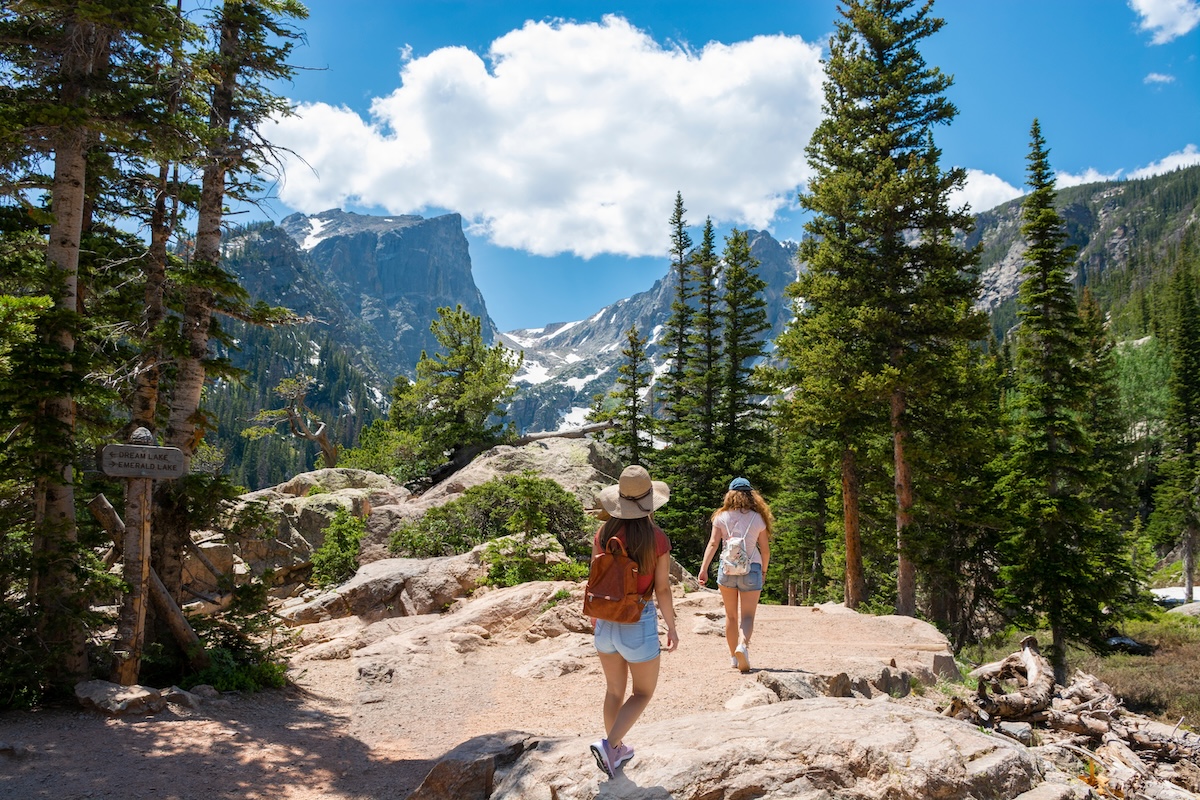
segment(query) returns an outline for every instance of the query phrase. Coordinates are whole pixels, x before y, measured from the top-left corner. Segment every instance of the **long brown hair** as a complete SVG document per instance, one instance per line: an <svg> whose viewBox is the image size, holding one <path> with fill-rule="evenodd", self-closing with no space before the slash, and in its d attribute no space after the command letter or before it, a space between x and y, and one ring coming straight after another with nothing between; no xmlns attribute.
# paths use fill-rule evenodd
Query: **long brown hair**
<svg viewBox="0 0 1200 800"><path fill-rule="evenodd" d="M624 519L612 517L605 522L599 538L602 551L606 549L609 539L624 527L627 553L638 563L639 570L643 575L654 573L657 557L655 542L655 527L650 517L631 519Z"/></svg>
<svg viewBox="0 0 1200 800"><path fill-rule="evenodd" d="M773 534L774 518L769 506L757 490L752 489L748 491L742 490L731 490L726 492L721 506L712 515L713 519L722 512L728 510L746 510L758 512L763 519L769 539Z"/></svg>

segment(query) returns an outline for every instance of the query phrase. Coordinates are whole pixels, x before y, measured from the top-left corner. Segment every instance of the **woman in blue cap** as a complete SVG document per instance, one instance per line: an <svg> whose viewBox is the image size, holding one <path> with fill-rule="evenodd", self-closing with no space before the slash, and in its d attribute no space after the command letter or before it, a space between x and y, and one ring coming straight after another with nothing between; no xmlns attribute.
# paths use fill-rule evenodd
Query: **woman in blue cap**
<svg viewBox="0 0 1200 800"><path fill-rule="evenodd" d="M707 583L709 567L717 553L721 549L717 581L724 605L726 618L725 633L731 656L731 665L744 673L750 670L749 647L757 607L770 557L770 540L774 518L767 503L746 478L737 476L730 484L721 506L712 516L712 532L697 575L698 582L703 586Z"/></svg>

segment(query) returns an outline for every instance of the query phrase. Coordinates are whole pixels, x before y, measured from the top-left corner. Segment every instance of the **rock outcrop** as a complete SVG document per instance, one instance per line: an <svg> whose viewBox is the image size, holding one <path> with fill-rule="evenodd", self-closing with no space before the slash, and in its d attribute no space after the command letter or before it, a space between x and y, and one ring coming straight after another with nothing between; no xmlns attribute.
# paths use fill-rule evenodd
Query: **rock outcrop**
<svg viewBox="0 0 1200 800"><path fill-rule="evenodd" d="M1021 797L1044 780L1038 761L1029 749L965 723L894 703L885 696L880 701L828 698L783 702L764 707L678 719L639 727L637 755L610 780L598 772L584 742L577 738L542 738L509 732L466 742L436 765L411 800L503 800L546 796L560 800L603 798L733 798L778 797L814 800L830 798L967 798L1005 800Z"/></svg>

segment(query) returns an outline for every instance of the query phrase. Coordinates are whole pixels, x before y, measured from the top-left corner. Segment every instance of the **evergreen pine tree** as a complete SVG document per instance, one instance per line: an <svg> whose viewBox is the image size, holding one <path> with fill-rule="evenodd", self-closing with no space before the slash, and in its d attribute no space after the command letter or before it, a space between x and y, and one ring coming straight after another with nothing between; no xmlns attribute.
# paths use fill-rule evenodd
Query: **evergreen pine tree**
<svg viewBox="0 0 1200 800"><path fill-rule="evenodd" d="M685 375L688 365L690 337L694 312L693 299L695 290L691 256L692 241L687 229L682 196L678 191L669 223L671 227L670 275L675 285L675 293L671 305L671 313L656 344L664 354L667 361L667 369L659 378L657 390L661 411L656 418L662 421L662 433L668 444L688 439L688 434L681 422L686 413L686 396Z"/></svg>
<svg viewBox="0 0 1200 800"><path fill-rule="evenodd" d="M613 422L615 427L605 435L604 439L614 446L623 464L649 466L654 452L653 439L655 420L650 415L652 365L646 354L647 340L634 325L626 333L626 346L621 350L623 359L617 370L616 385L606 398L600 396L598 406L588 417L593 422Z"/></svg>
<svg viewBox="0 0 1200 800"><path fill-rule="evenodd" d="M805 417L842 441L844 520L847 528L847 603L860 603L857 557L858 475L865 441L882 418L892 440L897 546L897 613L914 615L916 577L908 540L913 517L915 466L908 446L916 424L911 409L931 387L955 374L946 366L956 350L983 336L982 318L971 309L977 288L976 251L964 251L955 243L954 234L972 227L968 212L949 208L949 195L964 184L963 169L941 170L931 130L951 120L957 111L944 95L951 78L926 65L916 46L943 26L943 20L931 16L929 3L910 15L912 0L849 0L842 9L826 66L824 117L805 150L816 173L800 203L813 214L800 254L810 267L792 294L802 299L793 346L785 346L785 355L796 362L812 412ZM937 427L937 410L924 401L926 425Z"/></svg>
<svg viewBox="0 0 1200 800"><path fill-rule="evenodd" d="M1150 531L1167 546L1181 545L1185 599L1190 603L1194 600L1195 554L1200 534L1200 502L1195 491L1200 477L1200 311L1190 269L1181 265L1176 277L1176 311L1171 340L1171 373L1169 383L1170 397L1167 412L1167 442L1160 470L1162 481L1155 493L1155 508L1150 520Z"/></svg>
<svg viewBox="0 0 1200 800"><path fill-rule="evenodd" d="M1132 451L1126 435L1131 426L1122 409L1113 341L1105 325L1105 315L1092 292L1085 287L1079 305L1083 351L1081 369L1089 379L1088 395L1083 417L1091 444L1092 461L1097 471L1095 501L1096 507L1112 516L1113 521L1125 528L1131 524L1136 511L1136 502L1133 492L1131 466L1133 462Z"/></svg>
<svg viewBox="0 0 1200 800"><path fill-rule="evenodd" d="M696 286L686 368L682 373L686 400L685 426L690 432L686 449L698 457L711 452L717 447L718 409L723 390L721 366L724 360L722 335L721 284L723 269L716 250L715 232L711 218L706 218L700 245L692 255L692 272ZM677 441L675 446L682 446L685 442Z"/></svg>
<svg viewBox="0 0 1200 800"><path fill-rule="evenodd" d="M431 323L431 329L439 345L439 351L430 356L423 352L416 366L415 380L410 383L398 380L390 416L396 428L413 432L424 445L427 459L440 468L431 477L451 468L461 468L474 454L512 434L509 425L504 424L501 406L516 390L510 383L523 361L523 355L516 356L499 342L490 347L483 343L481 321L460 306L438 308L438 318Z"/></svg>
<svg viewBox="0 0 1200 800"><path fill-rule="evenodd" d="M1010 407L1012 436L1006 473L999 484L1012 524L1005 543L1004 593L1019 622L1032 627L1044 622L1053 636L1049 654L1059 683L1066 681L1066 645L1072 640L1101 649L1107 629L1127 612L1132 570L1128 552L1116 528L1095 507L1095 492L1101 474L1092 458L1092 444L1083 418L1091 391L1090 377L1083 372L1084 345L1074 291L1069 279L1075 249L1066 246L1063 220L1054 207L1054 180L1038 122L1031 129L1031 149L1028 158L1030 192L1022 207L1023 233L1028 244L1019 295L1015 398Z"/></svg>
<svg viewBox="0 0 1200 800"><path fill-rule="evenodd" d="M720 436L717 448L721 462L729 475L744 475L765 491L774 487L774 448L767 429L767 420L762 399L768 393L755 376L754 366L766 353L765 334L770 330L764 297L765 283L757 274L758 261L752 256L747 232L735 229L727 236L724 254L724 288L721 298L721 338L720 399L718 413Z"/></svg>

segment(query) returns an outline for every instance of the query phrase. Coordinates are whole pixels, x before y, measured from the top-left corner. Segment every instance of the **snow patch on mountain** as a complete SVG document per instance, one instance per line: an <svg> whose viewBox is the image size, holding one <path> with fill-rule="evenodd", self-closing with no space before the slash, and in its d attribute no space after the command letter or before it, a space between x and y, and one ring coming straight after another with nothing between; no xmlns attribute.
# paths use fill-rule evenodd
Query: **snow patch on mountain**
<svg viewBox="0 0 1200 800"><path fill-rule="evenodd" d="M589 375L582 377L570 378L564 381L565 383L576 391L580 391L590 382L597 379L609 371L609 367L605 366L598 371Z"/></svg>
<svg viewBox="0 0 1200 800"><path fill-rule="evenodd" d="M326 238L320 235L327 226L329 221L313 217L309 219L311 228L309 232L300 246L303 251L310 251Z"/></svg>
<svg viewBox="0 0 1200 800"><path fill-rule="evenodd" d="M512 383L526 383L532 385L537 385L545 382L551 379L553 375L552 371L540 362L529 360L524 361L522 371L512 378Z"/></svg>
<svg viewBox="0 0 1200 800"><path fill-rule="evenodd" d="M504 333L504 336L521 349L535 348L541 346L545 346L549 341L582 323L582 320L564 323L559 323L539 328L517 330Z"/></svg>
<svg viewBox="0 0 1200 800"><path fill-rule="evenodd" d="M581 428L588 424L587 417L590 409L583 407L572 407L561 414L560 421L559 431L567 431Z"/></svg>

